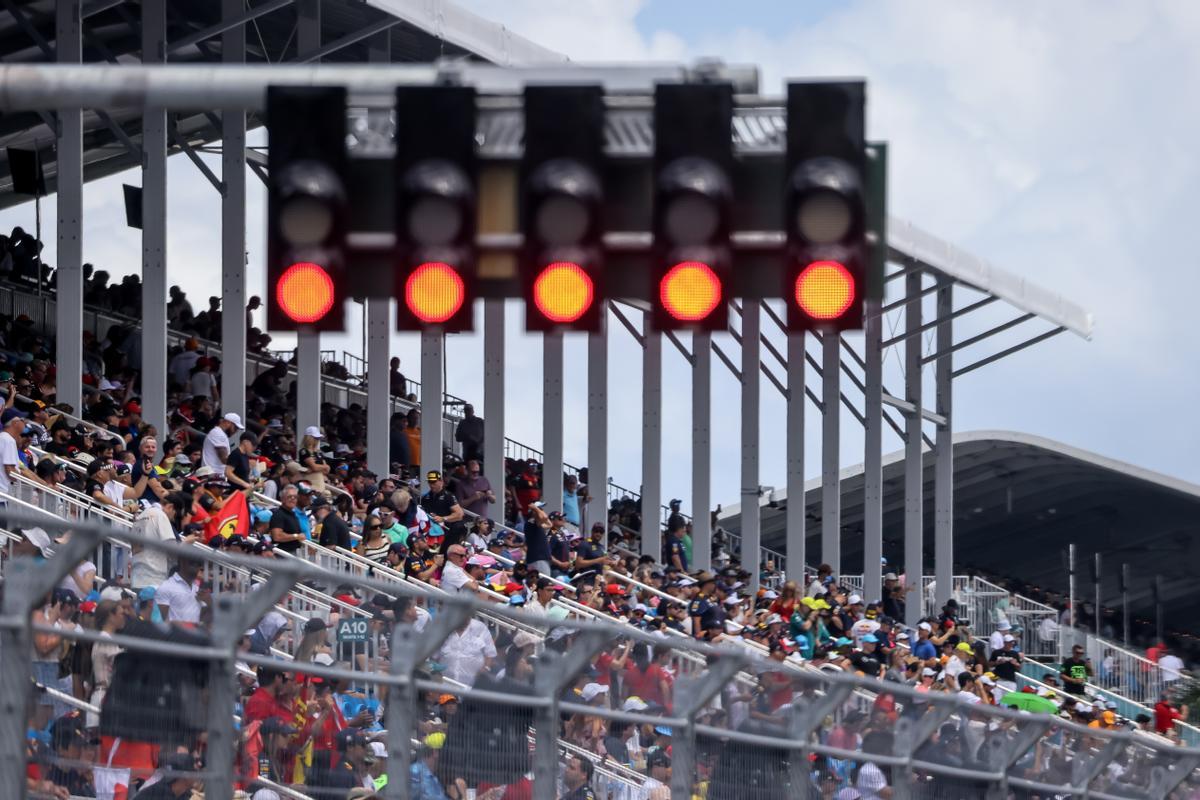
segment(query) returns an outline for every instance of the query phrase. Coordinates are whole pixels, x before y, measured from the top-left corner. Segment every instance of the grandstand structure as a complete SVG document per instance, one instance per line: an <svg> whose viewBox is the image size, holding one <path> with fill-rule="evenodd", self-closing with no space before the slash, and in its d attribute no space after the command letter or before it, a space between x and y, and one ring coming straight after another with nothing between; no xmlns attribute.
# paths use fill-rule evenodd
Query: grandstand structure
<svg viewBox="0 0 1200 800"><path fill-rule="evenodd" d="M98 586L129 587L130 564L159 551L173 562L199 560L211 618L204 637L183 642L116 633L110 640L133 655L184 662L205 678L206 702L155 716L165 746L203 756L177 780L202 779L208 799L255 787L297 798L315 797L327 775L268 774L271 740L247 705L235 722L236 675L265 683L276 670L288 671L310 702L321 693L310 677L349 682L383 716L366 729L383 748L390 781L377 792L390 799L410 796L409 769L442 758L440 780L481 792L527 781L536 800L566 795L582 772L598 797L689 797L703 784L710 799L824 795L878 778L906 797L1008 797L1010 792L1164 798L1196 779L1200 732L1176 719L1160 732L1116 725L1059 698L1052 714L1015 712L948 678L942 692L852 674L863 636L806 660L751 624L710 645L668 625L657 632L628 624L634 614L686 605L688 588L615 565L594 588L607 597L584 600L585 585L555 575L543 615L515 607L512 581L457 594L356 550L304 540L291 549L264 547L250 553L148 538L162 511L109 507L74 489L14 475L0 512L5 584L0 633L0 795L19 798L79 766L50 728L26 737L28 702L99 719L86 730L112 733L134 709L85 696L27 659L36 636L104 645L94 629L48 622L41 600L89 561ZM1005 488L1010 507L1047 490L1065 496L1057 514L1092 502L1084 492L1071 497L1070 475L1116 468L1046 443L953 435L953 380L1067 331L1088 338L1093 320L1083 309L898 220L888 221L889 296L870 307L861 353L846 337L787 335L771 302L735 304L737 364L722 340L697 335L689 347L634 324L646 308L616 298L608 311L644 348L643 478L638 492L596 491L590 519L605 519L608 499L624 492L643 507L639 554L660 558L663 343L679 348L693 368L697 447L693 467L697 567L711 568L709 386L714 354L742 383L742 510L717 522L738 536L747 589L732 605L768 612L759 566L770 560L802 584L812 536L848 591L880 597L881 571L855 568L895 551L923 590L907 610L908 631L956 598L968 649L999 630L997 608L1021 622L1025 652L1052 660L1077 641L1069 628L1050 644L1033 639L1036 621L1058 613L978 578L954 575L954 563L984 557L961 547L974 507L989 508L999 462L1046 470ZM203 2L5 0L0 18L0 101L7 144L38 149L60 208L58 282L54 296L4 285L0 311L57 336L58 400L83 409L81 336L131 322L83 304L82 186L86 180L143 163L144 229L142 315L144 418L164 432L205 435L168 425L166 354L189 334L166 327L165 158L184 153L222 195L222 296L227 309L245 306L245 171L262 175L263 155L244 146L261 102L262 77L246 72L226 84L208 64L269 64L273 81L296 84L343 79L367 95L394 80L431 81L450 75L510 93L524 81L564 75L561 57L445 2L275 0ZM391 395L386 384L324 379L320 341L305 333L294 366L298 430L320 422L320 402L367 406L370 465L386 475L387 420L394 411L419 407L426 421L420 457L422 471L441 468L461 400L446 394L440 371L442 341L426 334L416 403ZM764 376L786 398L789 465L787 491L759 491L759 387ZM1134 655L1087 687L1131 721L1172 687L1157 667ZM222 355L223 411L245 415L245 387L274 360L248 355L241 314L230 314L209 352ZM783 144L781 110L765 98L738 111L735 145L746 159L777 157ZM489 442L503 440L503 304L486 300L488 378L483 405ZM488 451L487 473L502 476L505 456L540 461L548 489L565 469L561 413L548 413L542 450L510 441ZM594 336L588 351L592 389L587 464L603 481L607 474L606 347ZM599 681L643 645L672 685L648 704L621 678ZM520 152L520 116L502 108L481 116L481 157L505 161ZM688 79L689 69L666 66L576 72L615 91L643 93L655 80ZM650 153L649 114L635 107L607 130L607 149L635 159ZM306 648L310 622L361 622L366 638L324 638L337 656L318 662ZM843 406L866 433L865 465L846 474L837 461ZM810 402L822 418L822 479L804 481L802 422ZM382 366L389 354L387 302L370 300L368 362ZM467 675L455 645L468 629L505 658ZM1055 669L1030 660L1012 682L1048 703ZM389 123L366 111L351 146L386 149ZM521 561L496 551L486 569L489 579L515 575ZM177 63L124 84L114 65ZM224 162L219 178L195 154L219 141ZM903 391L888 392L885 352L902 364ZM274 520L276 498L247 492L249 506ZM87 468L33 447L30 452L84 478ZM1126 502L1146 497L1147 476L1126 474L1106 486L1139 480ZM885 424L906 444L900 456L883 455ZM84 771L109 777L100 752L83 755ZM1108 641L1082 639L1098 663L1115 649ZM725 71L750 95L758 90L753 72ZM904 664L909 647L897 636L887 656ZM1196 492L1158 480L1158 489L1194 499ZM324 76L303 63L347 62ZM613 751L630 740L645 750L619 758ZM556 372L547 371L547 387L562 379L560 339ZM242 649L245 638L265 640L265 652ZM935 378L932 404L923 377L928 364ZM70 423L108 435L81 414ZM503 72L483 65L550 65ZM49 59L78 70L39 70ZM155 603L136 597L149 622ZM19 200L1 184L0 205ZM642 730L626 741L615 731Z"/></svg>

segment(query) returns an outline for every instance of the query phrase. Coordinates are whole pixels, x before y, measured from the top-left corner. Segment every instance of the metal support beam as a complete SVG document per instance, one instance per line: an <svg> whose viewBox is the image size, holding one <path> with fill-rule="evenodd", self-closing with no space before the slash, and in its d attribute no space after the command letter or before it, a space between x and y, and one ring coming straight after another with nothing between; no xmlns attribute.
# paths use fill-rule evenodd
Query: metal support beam
<svg viewBox="0 0 1200 800"><path fill-rule="evenodd" d="M946 351L939 348L937 352L925 357L922 362L924 364L931 363L945 355L964 349L995 335L1030 320L1035 319L1037 315L1031 312L1016 317L974 336L957 343L951 343Z"/></svg>
<svg viewBox="0 0 1200 800"><path fill-rule="evenodd" d="M740 661L730 656L713 661L706 670L698 675L681 676L676 686L673 714L689 721L681 730L672 730L672 773L670 781L671 797L677 800L691 800L693 787L696 777L696 744L695 717L728 683L742 666Z"/></svg>
<svg viewBox="0 0 1200 800"><path fill-rule="evenodd" d="M1099 751L1089 756L1078 752L1070 762L1072 767L1071 784L1078 792L1084 792L1091 783L1117 755L1123 749L1128 745L1129 733L1123 736L1116 736L1106 741L1104 745Z"/></svg>
<svg viewBox="0 0 1200 800"><path fill-rule="evenodd" d="M1185 753L1176 755L1176 761L1168 768L1156 767L1151 770L1151 786L1146 796L1151 800L1166 800L1184 780L1189 778L1200 763L1200 755Z"/></svg>
<svg viewBox="0 0 1200 800"><path fill-rule="evenodd" d="M882 340L883 316L871 313L881 304L878 300L867 300L864 338L865 362L864 404L865 410L864 441L864 504L863 510L864 552L864 599L869 602L882 599L881 570L877 568L882 562L883 494L882 461Z"/></svg>
<svg viewBox="0 0 1200 800"><path fill-rule="evenodd" d="M221 333L222 349L221 371L222 411L238 413L244 420L246 415L246 381L247 326L244 311L247 299L246 276L246 169L243 157L246 140L246 125L245 112L239 109L224 109L220 111L222 126L222 181L224 188L221 204L221 254L222 272L221 291L223 309ZM222 35L222 61L227 64L245 63L245 30L240 26L232 26ZM222 0L222 20L227 21L243 9L243 0Z"/></svg>
<svg viewBox="0 0 1200 800"><path fill-rule="evenodd" d="M166 409L167 391L167 187L168 113L164 107L146 107L143 112L143 185L141 378L141 393L144 419L164 434L168 430ZM142 60L144 64L165 64L166 0L146 0L142 4Z"/></svg>
<svg viewBox="0 0 1200 800"><path fill-rule="evenodd" d="M651 311L645 311L643 317L644 328L643 367L642 471L641 504L641 553L660 560L662 555L661 497L662 447L661 421L662 415L662 334L653 330Z"/></svg>
<svg viewBox="0 0 1200 800"><path fill-rule="evenodd" d="M409 780L399 778L410 774L413 734L416 730L418 692L414 683L414 671L437 651L448 637L470 619L471 610L468 606L445 604L428 622L420 633L411 625L398 621L393 625L392 655L389 673L393 677L405 679L401 684L390 686L388 700L385 710L386 742L388 753L389 774L398 778L389 781L383 791L384 800L410 800L411 788Z"/></svg>
<svg viewBox="0 0 1200 800"><path fill-rule="evenodd" d="M563 512L564 412L563 384L564 380L564 350L563 333L559 331L543 333L543 463L542 476L543 482L542 499L546 504L547 511Z"/></svg>
<svg viewBox="0 0 1200 800"><path fill-rule="evenodd" d="M988 305L1000 299L997 295L988 295L979 301L969 304L946 315L950 319L957 319L980 308ZM908 339L911 335L906 332L892 337L884 341L882 345L885 349ZM923 324L917 334L924 333L936 327L943 317Z"/></svg>
<svg viewBox="0 0 1200 800"><path fill-rule="evenodd" d="M759 502L760 458L760 419L761 309L758 303L746 303L742 313L742 369L740 457L741 463L741 564L750 574L747 596L756 596L760 582L761 513Z"/></svg>
<svg viewBox="0 0 1200 800"><path fill-rule="evenodd" d="M940 356L935 363L936 411L947 423L937 426L934 449L935 467L934 508L936 601L939 608L951 597L953 576L954 536L953 466L952 419L953 323L951 313L953 306L953 280L939 276L938 280L936 348Z"/></svg>
<svg viewBox="0 0 1200 800"><path fill-rule="evenodd" d="M627 330L639 345L645 347L645 337L632 323L615 302L610 302L609 307L612 312Z"/></svg>
<svg viewBox="0 0 1200 800"><path fill-rule="evenodd" d="M443 467L443 428L442 424L444 383L443 371L445 335L441 333L421 332L421 445L420 462L422 479L431 470L441 471Z"/></svg>
<svg viewBox="0 0 1200 800"><path fill-rule="evenodd" d="M538 694L552 699L546 706L538 708L535 713L535 749L533 761L533 773L538 779L533 781L533 800L555 800L557 787L554 778L558 773L558 754L559 698L564 688L570 684L578 673L610 642L610 635L603 631L585 631L579 634L564 654L547 648L538 658L533 681Z"/></svg>
<svg viewBox="0 0 1200 800"><path fill-rule="evenodd" d="M212 630L212 647L225 651L225 656L209 662L207 740L207 756L206 770L213 776L206 781L204 797L213 800L233 800L233 786L228 776L233 775L235 746L232 722L237 696L236 646L248 628L253 627L294 584L296 575L292 570L274 570L265 584L258 585L254 591L244 594L216 594Z"/></svg>
<svg viewBox="0 0 1200 800"><path fill-rule="evenodd" d="M82 109L65 107L58 111L58 127L56 141L57 165L57 224L56 319L57 402L68 404L79 414L82 408L82 319L83 297L82 245L83 144ZM56 30L57 62L80 64L82 56L80 5L78 0L61 0L56 5Z"/></svg>
<svg viewBox="0 0 1200 800"><path fill-rule="evenodd" d="M842 575L841 554L841 504L839 468L840 462L840 339L835 335L825 335L822 344L822 399L823 403L821 460L822 468L822 516L821 532L822 550L821 561L830 565L837 576Z"/></svg>
<svg viewBox="0 0 1200 800"><path fill-rule="evenodd" d="M310 63L335 53L363 40L386 32L402 23L400 19L387 17L368 26L348 34L319 48L315 53L311 53L305 56L300 56L292 63Z"/></svg>
<svg viewBox="0 0 1200 800"><path fill-rule="evenodd" d="M691 478L692 492L691 504L692 520L693 562L689 567L698 570L711 569L712 541L711 509L712 411L711 389L712 385L712 360L711 333L698 331L692 335L692 474Z"/></svg>
<svg viewBox="0 0 1200 800"><path fill-rule="evenodd" d="M238 15L229 15L223 12L221 22L188 35L167 45L167 53L172 54L222 34L222 45L224 49L227 34L240 30L244 40L244 28L245 24L274 11L291 5L294 0L268 0L259 5L247 8L244 2L238 2L239 11Z"/></svg>
<svg viewBox="0 0 1200 800"><path fill-rule="evenodd" d="M393 326L391 298L371 297L366 299L365 308L367 331L367 445L368 469L381 476L392 473L390 448L391 430L391 400L389 371L390 349L390 337Z"/></svg>
<svg viewBox="0 0 1200 800"><path fill-rule="evenodd" d="M915 627L922 613L923 591L923 500L922 459L922 415L915 410L905 413L906 426L904 486L905 507L904 528L904 569L906 577L905 612L905 623L911 628ZM913 336L905 342L905 399L914 410L922 408L921 337ZM922 305L918 298L923 296L921 272L913 272L906 277L906 297L909 301L905 313L906 332L912 333L921 327ZM879 572L880 564L868 565L864 568Z"/></svg>
<svg viewBox="0 0 1200 800"><path fill-rule="evenodd" d="M505 374L505 301L501 299L486 299L484 303L484 452L485 463L481 465L500 503L503 504L504 476ZM496 514L503 515L503 505L498 505Z"/></svg>
<svg viewBox="0 0 1200 800"><path fill-rule="evenodd" d="M885 405L891 406L909 414L919 411L921 417L925 420L933 422L939 426L945 426L948 422L947 418L937 413L924 408L920 408L905 400L896 397L884 391L881 396L880 401Z"/></svg>
<svg viewBox="0 0 1200 800"><path fill-rule="evenodd" d="M607 388L608 366L608 342L607 315L605 312L600 332L588 334L587 375L588 405L587 422L587 433L588 493L590 498L584 517L591 523L603 522L607 531L608 437L608 399Z"/></svg>
<svg viewBox="0 0 1200 800"><path fill-rule="evenodd" d="M956 378L1023 350L1062 333L1067 330L1065 326L1059 326L1027 340L1021 343L979 360L953 372L951 377Z"/></svg>
<svg viewBox="0 0 1200 800"><path fill-rule="evenodd" d="M786 531L787 578L796 582L801 591L805 587L804 570L807 558L806 549L806 509L804 485L805 463L804 389L805 385L805 334L801 332L789 332L787 336L787 383L788 391L786 403L786 493L787 499L785 525Z"/></svg>
<svg viewBox="0 0 1200 800"><path fill-rule="evenodd" d="M321 362L319 334L308 331L300 331L297 336L296 390L297 406L296 423L298 438L308 426L320 426L320 406L322 398L321 378Z"/></svg>
<svg viewBox="0 0 1200 800"><path fill-rule="evenodd" d="M297 371L297 441L304 428L313 425L320 425L320 407L323 377L321 372L320 351L320 333L309 330L302 330L297 334L298 348ZM320 48L321 34L321 13L319 0L296 0L297 22L297 51L302 55L316 52Z"/></svg>
<svg viewBox="0 0 1200 800"><path fill-rule="evenodd" d="M390 449L391 432L390 337L394 326L392 318L392 299L385 297L370 297L365 299L363 307L367 332L366 372L368 376L367 395L367 446L368 468L380 476L392 473ZM385 64L391 61L390 39L386 36L380 36L368 41L368 59L370 63ZM386 120L387 112L380 109L372 109L368 113L372 120Z"/></svg>

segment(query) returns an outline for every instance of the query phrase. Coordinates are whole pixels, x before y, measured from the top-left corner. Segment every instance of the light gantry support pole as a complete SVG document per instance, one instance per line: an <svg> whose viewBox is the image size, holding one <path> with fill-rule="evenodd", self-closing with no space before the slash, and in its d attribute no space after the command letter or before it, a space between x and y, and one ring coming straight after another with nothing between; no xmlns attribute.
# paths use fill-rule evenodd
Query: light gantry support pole
<svg viewBox="0 0 1200 800"><path fill-rule="evenodd" d="M935 362L936 412L946 421L938 424L935 435L934 458L935 465L934 510L935 547L934 560L936 607L940 607L952 596L953 571L954 497L952 404L953 342L953 281L938 275L936 346L938 357Z"/></svg>
<svg viewBox="0 0 1200 800"><path fill-rule="evenodd" d="M68 404L79 414L82 408L82 318L83 302L82 245L83 141L82 108L68 106L57 110L56 152L57 156L57 224L56 321L57 401ZM82 59L82 25L80 15L80 0L59 0L56 9L56 57L59 64L80 64Z"/></svg>
<svg viewBox="0 0 1200 800"><path fill-rule="evenodd" d="M484 462L481 466L497 498L496 515L503 515L505 469L504 437L506 416L505 393L506 311L505 299L484 299L484 388ZM511 201L516 192L515 170L484 167L480 173L480 208L478 224L481 233L511 233L518 229L516 204Z"/></svg>
<svg viewBox="0 0 1200 800"><path fill-rule="evenodd" d="M608 309L607 302L604 307L601 331L588 334L587 372L588 410L587 415L588 444L587 449L588 479L590 500L585 517L590 523L603 522L607 531L608 441L608 331L607 327Z"/></svg>
<svg viewBox="0 0 1200 800"><path fill-rule="evenodd" d="M881 565L883 516L882 437L883 412L882 395L882 349L881 344L883 317L877 313L880 303L876 300L867 300L866 304L864 360L865 364L864 401L864 502L863 519L864 541L864 598L869 602L882 598L882 585L880 569L870 567Z"/></svg>
<svg viewBox="0 0 1200 800"><path fill-rule="evenodd" d="M786 419L786 484L787 500L785 526L786 530L788 577L801 587L805 587L804 568L806 561L806 507L804 485L805 463L805 333L790 331L787 335L787 376Z"/></svg>
<svg viewBox="0 0 1200 800"><path fill-rule="evenodd" d="M712 427L711 417L712 355L710 332L697 331L693 334L690 360L692 367L692 499L691 503L693 552L694 562L689 568L700 570L711 570L712 546L711 495Z"/></svg>
<svg viewBox="0 0 1200 800"><path fill-rule="evenodd" d="M163 432L168 431L166 410L167 390L167 188L168 110L161 106L147 106L143 112L143 159L142 302L141 393L145 420ZM142 63L166 64L166 0L146 0L142 5Z"/></svg>
<svg viewBox="0 0 1200 800"><path fill-rule="evenodd" d="M921 615L924 594L923 579L923 478L922 455L922 366L921 337L913 334L905 342L905 401L912 407L905 412L906 430L904 469L904 569L906 577L905 624L914 629ZM906 292L905 324L907 333L915 333L922 325L922 272L914 271L905 278ZM865 570L879 572L880 564L865 564Z"/></svg>
<svg viewBox="0 0 1200 800"><path fill-rule="evenodd" d="M839 477L840 457L840 337L834 332L826 332L822 338L822 438L821 453L822 475L822 562L829 564L835 575L842 575L841 554L841 490Z"/></svg>
<svg viewBox="0 0 1200 800"><path fill-rule="evenodd" d="M662 409L662 333L653 330L651 311L646 310L643 316L643 388L641 530L641 553L660 560L662 553L661 497Z"/></svg>
<svg viewBox="0 0 1200 800"><path fill-rule="evenodd" d="M297 442L307 426L320 426L320 405L322 398L322 384L320 342L320 334L310 329L301 328L297 333L296 385L297 407L296 425ZM297 27L296 31L297 51L301 58L318 51L321 46L321 9L319 0L296 0Z"/></svg>
<svg viewBox="0 0 1200 800"><path fill-rule="evenodd" d="M742 547L741 558L742 567L750 572L748 596L756 596L760 583L761 512L759 506L760 459L759 452L760 416L761 309L759 303L744 303L742 312L741 417L741 494Z"/></svg>
<svg viewBox="0 0 1200 800"><path fill-rule="evenodd" d="M564 412L564 335L562 331L543 332L543 440L542 499L546 504L547 511L563 512Z"/></svg>
<svg viewBox="0 0 1200 800"><path fill-rule="evenodd" d="M363 312L366 317L367 341L367 410L368 468L380 476L391 474L390 431L391 394L389 365L391 332L393 328L392 299L384 297L364 298ZM384 64L391 62L390 37L384 32L367 40L369 63ZM367 112L375 118L386 118L387 112L381 109L372 109Z"/></svg>
<svg viewBox="0 0 1200 800"><path fill-rule="evenodd" d="M227 108L220 111L222 135L222 176L223 189L221 203L222 324L221 328L222 358L221 368L222 408L223 412L234 412L245 418L247 334L246 308L246 168L244 158L246 142L246 116L244 110ZM222 62L226 64L241 64L245 62L246 37L243 25L233 24L222 33ZM222 21L227 23L238 18L244 11L243 0L222 0Z"/></svg>

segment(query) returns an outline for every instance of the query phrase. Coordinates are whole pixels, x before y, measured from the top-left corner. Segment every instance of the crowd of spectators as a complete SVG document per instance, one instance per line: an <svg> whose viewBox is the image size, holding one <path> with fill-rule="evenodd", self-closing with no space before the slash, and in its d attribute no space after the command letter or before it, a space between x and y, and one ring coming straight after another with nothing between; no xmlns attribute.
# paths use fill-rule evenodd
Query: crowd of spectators
<svg viewBox="0 0 1200 800"><path fill-rule="evenodd" d="M143 420L138 388L140 341L136 328L114 326L101 339L84 334L85 380L93 387L80 410L56 405L52 343L27 319L0 319L0 424L0 491L15 493L17 481L38 490L76 490L94 504L128 513L140 534L265 558L343 548L412 580L541 615L566 617L559 596L632 627L664 637L661 648L623 641L603 650L564 695L569 701L630 711L671 711L677 670L671 637L741 644L777 663L858 674L881 682L870 712L846 716L822 735L867 753L891 751L885 740L899 716L921 712L918 704L899 707L886 687L891 683L956 695L971 704L1027 706L1035 696L1050 711L1097 728L1140 727L1173 736L1173 719L1188 712L1166 696L1151 718L1127 720L1083 692L1095 668L1078 652L1039 690L1016 683L1023 658L1017 639L1002 626L988 642L976 639L954 600L910 629L901 624L906 602L919 602L897 574L886 573L883 598L863 598L823 564L810 581L783 581L771 564L744 565L716 536L714 572L696 571L690 524L672 500L659 556L639 555L640 504L632 496L615 499L605 520L586 520L589 492L587 469L562 476L562 511L548 511L540 463L508 459L495 487L480 466L486 445L481 421L467 405L456 437L463 457L448 455L442 470L419 474L420 415L416 410L393 417L388 475L367 469L364 408L321 405L321 425L295 430L295 388L282 361L249 385L245 417L222 411L218 362L202 352L201 338L216 337L221 327L219 302L197 315L176 287L167 310L173 325L194 336L169 354L169 430L159 431ZM238 782L258 800L273 796L255 778L300 786L312 797L372 797L386 779L386 756L378 737L386 694L379 688L308 677L283 661L243 680ZM30 787L56 796L105 794L108 780L125 779L131 797L184 797L194 783L185 773L204 761L204 743L195 737L152 747L106 734L102 719L44 693L30 720ZM113 634L155 625L202 631L211 623L213 584L202 579L199 563L142 549L103 576L91 561L77 566L34 614L35 622ZM489 626L476 618L448 639L425 669L467 686L500 679L527 683L542 648L569 648L571 633L540 638ZM416 797L501 800L528 796L528 778L471 781L442 750L456 746L452 722L460 701L449 691L421 697L421 745L409 776ZM643 774L643 797L669 797L671 730L578 714L565 719L562 738L590 754ZM34 676L40 684L102 708L122 649L40 633L35 638ZM731 728L776 719L799 690L786 671L764 670L749 683L730 682L702 720ZM888 771L865 759L857 764L820 758L811 776L820 789L886 797ZM341 601L362 607L381 626L392 620L423 626L431 611L419 603L357 592L349 585L330 589ZM314 617L299 632L294 661L362 667L335 642L329 621ZM987 730L965 723L939 729L931 758L966 767L978 763ZM97 272L88 276L89 302L135 316L141 292ZM287 632L289 620L269 613L241 643L245 651L268 654ZM563 796L586 798L593 789L591 760L567 759ZM15 553L45 557L61 544L39 528L25 529ZM1028 770L1065 769L1063 750L1032 752ZM716 755L698 764L698 792L714 775ZM393 389L407 387L394 358L390 378ZM23 274L23 261L7 249L13 275ZM386 637L375 656L387 663Z"/></svg>

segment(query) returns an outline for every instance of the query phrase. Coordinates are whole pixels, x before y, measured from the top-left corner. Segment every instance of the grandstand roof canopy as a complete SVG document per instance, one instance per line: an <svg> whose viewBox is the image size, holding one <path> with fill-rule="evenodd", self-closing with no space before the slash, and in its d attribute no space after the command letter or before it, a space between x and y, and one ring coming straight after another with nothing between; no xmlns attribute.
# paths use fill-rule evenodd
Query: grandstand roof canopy
<svg viewBox="0 0 1200 800"><path fill-rule="evenodd" d="M337 63L366 63L369 41L386 32L393 63L429 63L441 59L463 58L501 64L564 62L566 57L513 34L502 26L467 12L448 0L415 3L408 0L325 0L321 1L321 61ZM83 62L122 64L141 63L141 9L137 3L120 0L83 0ZM140 163L141 109L125 108L84 112L84 181L110 175ZM0 60L6 64L54 62L55 56L55 0L13 0L0 11ZM174 64L203 64L221 61L221 3L216 0L168 0L167 7L168 62ZM294 63L297 59L295 0L253 0L239 23L246 26L246 63ZM6 113L0 120L0 147L38 148L46 171L48 192L55 192L54 119L50 112ZM189 152L219 139L220 122L213 112L178 115L171 136L171 153ZM0 148L0 209L24 202L29 198L12 193L6 153ZM250 128L261 122L251 117Z"/></svg>
<svg viewBox="0 0 1200 800"><path fill-rule="evenodd" d="M1103 553L1103 603L1120 605L1118 575L1122 562L1131 564L1131 608L1143 614L1153 611L1151 585L1156 574L1163 575L1168 620L1191 629L1200 605L1200 507L1200 486L1035 435L1000 431L974 431L954 435L955 560L959 569L971 568L1066 592L1067 573L1061 553L1071 542L1077 545L1077 591L1088 600L1094 596L1090 568L1096 551ZM843 569L850 575L862 570L863 468L861 464L841 470ZM884 456L884 554L892 565L902 566L904 512L903 451ZM786 492L776 490L761 497L763 546L782 552L786 549L785 522ZM821 485L819 478L805 483L808 562L817 564L820 545ZM932 572L934 459L927 450L924 460L926 572ZM739 531L739 505L723 508L719 521L727 530Z"/></svg>

